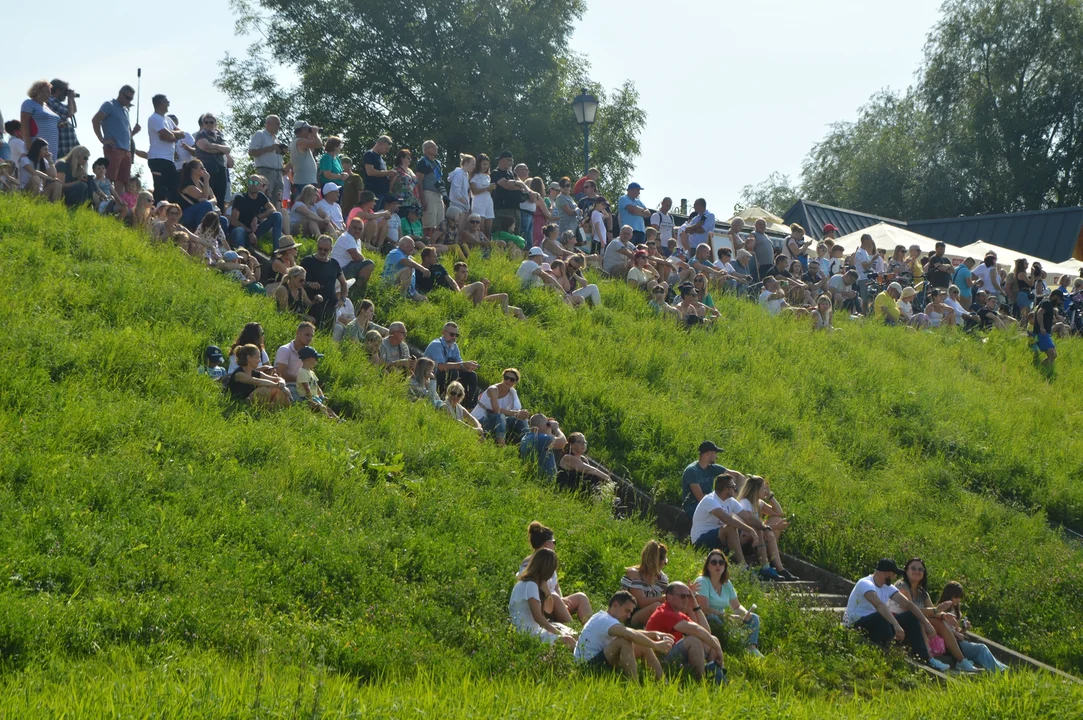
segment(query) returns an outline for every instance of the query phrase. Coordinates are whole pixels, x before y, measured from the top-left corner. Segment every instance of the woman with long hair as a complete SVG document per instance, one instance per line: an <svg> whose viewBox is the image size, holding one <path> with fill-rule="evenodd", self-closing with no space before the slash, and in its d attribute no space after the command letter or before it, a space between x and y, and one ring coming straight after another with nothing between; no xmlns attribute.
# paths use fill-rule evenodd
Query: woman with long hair
<svg viewBox="0 0 1083 720"><path fill-rule="evenodd" d="M32 195L40 195L50 201L55 202L61 198L62 187L57 177L56 170L51 161L52 157L47 142L41 138L33 138L25 154L18 159L19 173L19 186Z"/></svg>
<svg viewBox="0 0 1083 720"><path fill-rule="evenodd" d="M152 193L146 190L142 190L138 192L136 201L131 213L128 214L125 221L130 227L144 229L149 231L157 220L154 211L154 202Z"/></svg>
<svg viewBox="0 0 1083 720"><path fill-rule="evenodd" d="M65 204L69 207L77 207L88 203L91 191L88 183L90 150L83 146L75 146L66 156L57 161L56 166L57 181L61 186Z"/></svg>
<svg viewBox="0 0 1083 720"><path fill-rule="evenodd" d="M973 663L977 664L987 671L1002 672L1009 670L1008 666L998 661L993 655L986 644L967 640L964 632L969 630L970 625L966 618L961 615L961 601L964 595L964 590L961 584L955 581L950 581L944 586L935 609L943 612L943 621L950 627L964 656Z"/></svg>
<svg viewBox="0 0 1083 720"><path fill-rule="evenodd" d="M472 213L481 217L481 231L485 237L491 237L493 220L495 216L492 195L495 185L491 183L490 174L490 157L482 153L477 155L474 168L470 175L470 190L472 198Z"/></svg>
<svg viewBox="0 0 1083 720"><path fill-rule="evenodd" d="M557 556L553 550L543 548L533 553L525 570L518 575L509 600L509 614L513 625L520 631L533 636L548 644L559 642L569 648L574 650L576 643L575 635L571 629L559 623L550 622L545 616L542 606L547 602L552 602L549 582L556 574L558 567Z"/></svg>
<svg viewBox="0 0 1083 720"><path fill-rule="evenodd" d="M236 339L232 344L229 351L229 364L227 370L227 374L234 371L238 366L236 351L239 347L246 345L255 345L260 351L260 359L258 367L263 372L273 372L273 367L264 345L264 332L260 323L256 322L248 322L242 329Z"/></svg>
<svg viewBox="0 0 1083 720"><path fill-rule="evenodd" d="M739 515L747 524L762 531L767 548L769 560L776 571L785 581L798 579L784 568L778 548L778 540L789 524L776 497L763 477L756 475L748 475L736 497L742 508Z"/></svg>
<svg viewBox="0 0 1083 720"><path fill-rule="evenodd" d="M192 159L183 164L181 169L179 182L178 203L182 209L181 223L189 229L193 229L200 225L205 216L215 208L215 196L210 185L210 176L200 159ZM223 231L228 227L228 222Z"/></svg>
<svg viewBox="0 0 1083 720"><path fill-rule="evenodd" d="M312 185L307 185L299 192L297 199L290 205L290 234L295 236L317 238L331 229L331 222L329 218L320 214L315 210L315 206L319 200L318 189Z"/></svg>
<svg viewBox="0 0 1083 720"><path fill-rule="evenodd" d="M546 615L564 623L571 622L571 614L575 613L581 623L585 623L593 613L590 601L584 593L576 593L567 597L562 597L556 572L554 572L548 587L550 594L549 601L542 606ZM553 530L536 521L532 521L528 526L528 540L533 552L521 562L519 573L524 573L535 553L542 549L547 549L555 552L555 538Z"/></svg>
<svg viewBox="0 0 1083 720"><path fill-rule="evenodd" d="M453 381L446 387L444 410L453 418L477 432L479 436L483 436L483 430L477 419L466 410L462 403L465 398L465 388L459 381Z"/></svg>
<svg viewBox="0 0 1083 720"><path fill-rule="evenodd" d="M811 316L813 320L813 330L826 330L830 331L835 330L833 323L833 304L831 298L826 295L820 295L817 299L816 306L811 312Z"/></svg>
<svg viewBox="0 0 1083 720"><path fill-rule="evenodd" d="M533 246L541 246L543 238L542 230L545 225L553 221L554 217L552 213L552 201L548 196L543 180L538 177L528 179L527 183L533 192L537 193L540 199L535 204L535 211L533 217L531 242Z"/></svg>
<svg viewBox="0 0 1083 720"><path fill-rule="evenodd" d="M628 567L620 582L621 589L630 592L637 602L637 608L627 624L634 626L643 626L655 609L665 601L664 592L669 583L664 568L668 562L668 550L667 546L652 539L646 543L641 552L640 564Z"/></svg>
<svg viewBox="0 0 1083 720"><path fill-rule="evenodd" d="M260 349L254 345L248 344L235 349L238 368L226 376L226 390L234 401L260 405L273 408L288 407L291 403L291 397L284 380L276 375L269 375L259 370Z"/></svg>
<svg viewBox="0 0 1083 720"><path fill-rule="evenodd" d="M1017 258L1011 278L1011 286L1015 291L1015 297L1014 306L1018 312L1021 324L1025 326L1034 300L1033 295L1035 280L1033 276L1028 273L1028 263L1026 258Z"/></svg>
<svg viewBox="0 0 1083 720"><path fill-rule="evenodd" d="M417 360L408 383L408 394L412 400L428 399L435 409L443 409L444 403L439 397L435 375L435 362L426 356Z"/></svg>
<svg viewBox="0 0 1083 720"><path fill-rule="evenodd" d="M713 634L721 639L725 637L726 631L724 623L728 613L733 612L729 616L738 620L747 633L747 645L749 653L756 657L763 657L758 648L761 620L759 616L741 604L730 579L728 561L722 550L714 549L707 556L700 576L690 584L696 600L703 611Z"/></svg>
<svg viewBox="0 0 1083 720"><path fill-rule="evenodd" d="M394 167L397 176L392 180L391 192L400 199L400 216L405 217L409 208L414 208L420 218L422 214L420 200L417 194L418 179L412 167L413 155L409 149L403 147L396 155Z"/></svg>
<svg viewBox="0 0 1083 720"><path fill-rule="evenodd" d="M925 308L930 327L938 327L942 324L949 326L954 326L957 322L954 310L944 302L944 291L935 287L928 290L929 301Z"/></svg>
<svg viewBox="0 0 1083 720"><path fill-rule="evenodd" d="M895 584L901 593L919 608L936 631L938 636L926 639L931 657L949 654L955 659L955 669L964 672L973 672L977 670L970 660L965 658L952 629L945 621L947 613L932 604L927 587L927 571L924 561L919 558L910 558L903 567L903 576ZM901 608L893 605L892 612L902 612Z"/></svg>
<svg viewBox="0 0 1083 720"><path fill-rule="evenodd" d="M315 323L310 309L314 304L322 302L322 295L316 295L314 299L309 296L306 279L307 275L305 268L298 266L290 267L273 295L280 312L292 312L302 319Z"/></svg>
<svg viewBox="0 0 1083 720"><path fill-rule="evenodd" d="M290 235L284 235L280 237L278 245L275 249L272 257L270 282L266 286L267 297L273 297L274 293L282 282L287 271L297 265L298 245Z"/></svg>
<svg viewBox="0 0 1083 720"><path fill-rule="evenodd" d="M163 215L163 219L152 225L152 237L159 242L173 241L187 254L193 256L202 256L206 249L196 234L191 232L180 223L182 211L179 205L172 203L167 203L158 208L159 212Z"/></svg>

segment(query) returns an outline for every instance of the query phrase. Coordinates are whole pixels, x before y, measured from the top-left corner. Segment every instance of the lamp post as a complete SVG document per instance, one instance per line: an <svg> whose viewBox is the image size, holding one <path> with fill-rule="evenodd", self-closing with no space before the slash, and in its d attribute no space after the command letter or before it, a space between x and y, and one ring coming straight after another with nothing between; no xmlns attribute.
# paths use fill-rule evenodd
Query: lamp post
<svg viewBox="0 0 1083 720"><path fill-rule="evenodd" d="M590 127L595 121L599 101L583 87L580 95L573 100L573 109L578 123L583 127L584 135L584 176L586 176L590 166L590 150L589 141Z"/></svg>

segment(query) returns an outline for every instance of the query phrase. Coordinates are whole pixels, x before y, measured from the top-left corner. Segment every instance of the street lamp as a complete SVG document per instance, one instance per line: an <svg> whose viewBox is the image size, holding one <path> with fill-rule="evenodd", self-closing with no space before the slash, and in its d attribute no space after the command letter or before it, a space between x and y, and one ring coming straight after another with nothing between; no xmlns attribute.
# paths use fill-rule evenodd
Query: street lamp
<svg viewBox="0 0 1083 720"><path fill-rule="evenodd" d="M580 95L573 100L573 109L578 123L583 126L584 134L584 176L586 176L590 165L590 156L589 141L590 127L595 121L599 101L583 87Z"/></svg>

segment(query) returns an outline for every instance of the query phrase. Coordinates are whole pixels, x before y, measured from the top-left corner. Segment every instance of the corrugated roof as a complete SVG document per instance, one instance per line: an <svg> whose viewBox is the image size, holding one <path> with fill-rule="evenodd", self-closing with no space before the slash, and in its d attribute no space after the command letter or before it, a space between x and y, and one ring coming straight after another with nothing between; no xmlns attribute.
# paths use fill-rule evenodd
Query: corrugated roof
<svg viewBox="0 0 1083 720"><path fill-rule="evenodd" d="M827 224L833 224L839 231L838 236L850 234L882 222L901 227L907 226L904 221L887 218L800 199L787 211L783 219L786 225L798 223L813 237L818 240L823 238L822 228Z"/></svg>
<svg viewBox="0 0 1083 720"><path fill-rule="evenodd" d="M1045 210L980 216L950 218L935 220L917 220L906 223L907 228L927 236L958 246L964 246L978 241L982 241L1058 263L1073 257L1083 224L1083 207L1070 207Z"/></svg>

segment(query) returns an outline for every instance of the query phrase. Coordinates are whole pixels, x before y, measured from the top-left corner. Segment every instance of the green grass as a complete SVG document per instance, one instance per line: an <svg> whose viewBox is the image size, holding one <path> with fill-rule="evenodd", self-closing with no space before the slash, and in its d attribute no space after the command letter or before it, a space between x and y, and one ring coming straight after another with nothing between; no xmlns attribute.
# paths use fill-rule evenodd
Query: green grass
<svg viewBox="0 0 1083 720"><path fill-rule="evenodd" d="M603 308L573 311L546 290L520 291L509 260L473 261L472 272L486 276L532 316L528 332L494 311L467 311L461 298L437 292L430 304L407 303L384 291L381 318L405 320L418 345L435 336L448 316L460 321L465 355L480 361L491 379L507 364L523 371L520 393L525 403L561 418L566 430L585 430L594 455L667 501L679 505L680 475L700 440L711 437L725 448L720 463L768 477L784 506L798 515L782 546L852 578L864 575L880 556L925 558L936 592L950 578L966 585L971 614L983 632L1077 674L1083 665L1083 548L1048 528L1047 517L1080 526L1082 513L1083 414L1075 401L1075 389L1083 385L1083 342L1063 341L1053 381L1037 372L1024 340L998 332L986 341L957 332L919 333L841 318L837 334L813 334L808 323L771 317L750 302L721 298L722 320L712 329L688 332L650 312L640 294L621 284L602 280Z"/></svg>
<svg viewBox="0 0 1083 720"><path fill-rule="evenodd" d="M202 347L227 344L246 320L261 320L271 347L291 339L295 323L226 279L105 219L11 197L0 199L0 245L3 249L0 360L0 610L0 716L160 716L415 715L437 711L467 718L521 715L520 708L550 708L559 716L594 707L614 713L689 715L709 701L688 683L649 688L628 701L623 685L578 671L567 656L513 633L505 615L513 572L525 552L525 525L537 518L558 530L563 587L602 603L653 531L647 523L613 520L607 509L554 493L535 480L515 458L426 407L406 402L404 382L378 374L355 348L339 348L321 334L321 378L350 421L336 425L299 407L275 415L231 407L211 382L195 374ZM764 664L732 652L726 704L787 716L859 715L903 696L908 715L955 702L1012 717L1032 717L1050 704L1080 703L1078 692L1029 673L933 690L894 654L886 657L825 616L810 616L785 596L764 594L759 584L742 573L735 579L744 601L758 603L764 620ZM518 327L488 309L472 313L470 343L516 343ZM544 294L523 298L539 318L528 325L542 354L556 329L545 322L581 322L578 314L552 315ZM673 578L693 578L702 558L684 546L675 546L668 571ZM463 313L456 297L410 311ZM545 402L536 379L527 378L526 399ZM393 302L386 289L374 288L382 304Z"/></svg>

